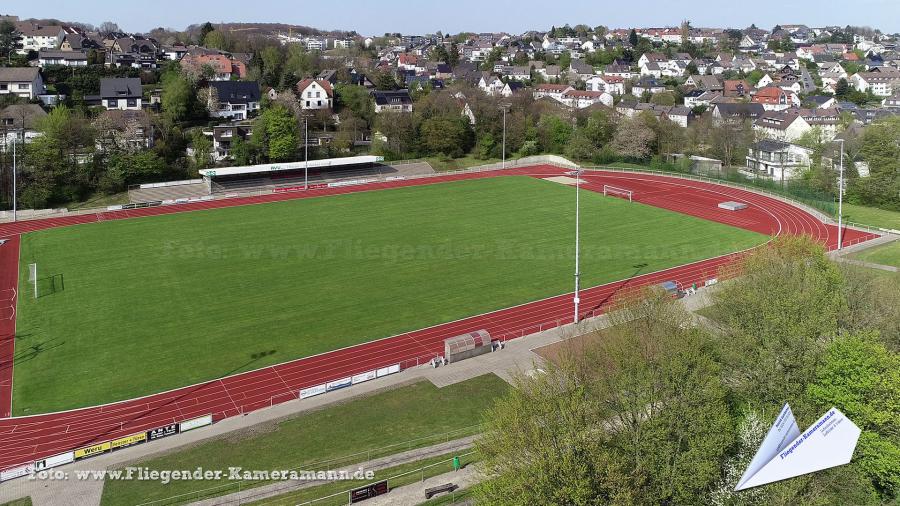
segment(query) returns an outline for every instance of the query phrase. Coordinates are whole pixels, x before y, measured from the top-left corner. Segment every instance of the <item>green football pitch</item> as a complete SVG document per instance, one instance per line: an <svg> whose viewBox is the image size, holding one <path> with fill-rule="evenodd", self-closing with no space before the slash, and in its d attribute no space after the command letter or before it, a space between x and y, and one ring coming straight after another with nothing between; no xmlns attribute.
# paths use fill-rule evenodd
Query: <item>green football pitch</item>
<svg viewBox="0 0 900 506"><path fill-rule="evenodd" d="M132 398L344 347L571 291L573 270L574 188L524 176L472 180L74 226L31 233L23 237L20 261L20 279L13 408L16 415L67 409ZM766 241L766 236L584 190L582 197L583 286L587 287L751 247ZM38 263L41 297L27 297L28 263Z"/></svg>

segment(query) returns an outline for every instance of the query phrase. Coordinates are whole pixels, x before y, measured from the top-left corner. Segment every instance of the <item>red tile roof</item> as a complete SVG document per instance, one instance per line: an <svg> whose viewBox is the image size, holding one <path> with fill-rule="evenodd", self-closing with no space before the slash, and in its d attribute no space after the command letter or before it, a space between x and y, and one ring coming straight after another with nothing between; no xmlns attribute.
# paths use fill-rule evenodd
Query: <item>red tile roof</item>
<svg viewBox="0 0 900 506"><path fill-rule="evenodd" d="M298 93L302 93L308 86L314 82L316 83L325 90L326 94L329 98L333 97L333 92L331 83L327 80L306 78L302 80L296 85L296 89Z"/></svg>

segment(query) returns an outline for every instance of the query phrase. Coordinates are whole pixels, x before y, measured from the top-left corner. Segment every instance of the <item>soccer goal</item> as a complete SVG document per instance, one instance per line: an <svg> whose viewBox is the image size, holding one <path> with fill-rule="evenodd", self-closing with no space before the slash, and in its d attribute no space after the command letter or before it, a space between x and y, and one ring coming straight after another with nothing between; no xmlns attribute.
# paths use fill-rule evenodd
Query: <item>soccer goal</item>
<svg viewBox="0 0 900 506"><path fill-rule="evenodd" d="M612 195L619 196L623 198L627 198L631 203L633 200L633 191L609 185L603 185L603 194L606 196Z"/></svg>
<svg viewBox="0 0 900 506"><path fill-rule="evenodd" d="M38 298L38 290L37 267L37 263L31 263L28 265L29 269L29 277L28 282L33 285L34 294L34 298Z"/></svg>

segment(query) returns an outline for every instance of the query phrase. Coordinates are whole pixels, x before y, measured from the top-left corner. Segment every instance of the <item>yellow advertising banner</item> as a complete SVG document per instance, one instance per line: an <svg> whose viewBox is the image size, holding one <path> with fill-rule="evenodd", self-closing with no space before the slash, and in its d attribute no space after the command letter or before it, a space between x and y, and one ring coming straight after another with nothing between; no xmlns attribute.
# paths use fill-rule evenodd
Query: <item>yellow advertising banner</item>
<svg viewBox="0 0 900 506"><path fill-rule="evenodd" d="M111 448L114 450L131 446L145 442L147 440L147 436L145 432L136 434L117 439L110 442Z"/></svg>
<svg viewBox="0 0 900 506"><path fill-rule="evenodd" d="M74 455L75 459L85 458L101 454L111 450L111 446L110 442L106 442L74 450Z"/></svg>

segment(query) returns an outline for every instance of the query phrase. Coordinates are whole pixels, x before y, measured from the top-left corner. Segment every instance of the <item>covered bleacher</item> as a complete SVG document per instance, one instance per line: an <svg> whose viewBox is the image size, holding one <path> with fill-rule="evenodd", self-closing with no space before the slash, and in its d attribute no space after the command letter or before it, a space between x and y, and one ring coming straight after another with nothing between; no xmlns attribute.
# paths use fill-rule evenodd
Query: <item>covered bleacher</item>
<svg viewBox="0 0 900 506"><path fill-rule="evenodd" d="M382 175L391 171L389 167L382 165L383 157L370 155L305 161L206 169L199 171L209 194L249 192L258 190L303 189L307 168L309 185L314 187L335 181L356 177L362 178Z"/></svg>

